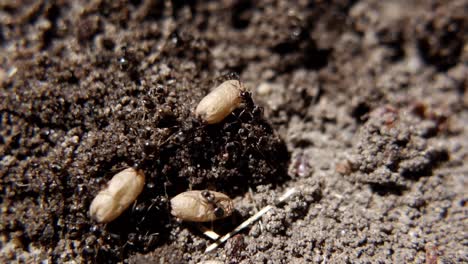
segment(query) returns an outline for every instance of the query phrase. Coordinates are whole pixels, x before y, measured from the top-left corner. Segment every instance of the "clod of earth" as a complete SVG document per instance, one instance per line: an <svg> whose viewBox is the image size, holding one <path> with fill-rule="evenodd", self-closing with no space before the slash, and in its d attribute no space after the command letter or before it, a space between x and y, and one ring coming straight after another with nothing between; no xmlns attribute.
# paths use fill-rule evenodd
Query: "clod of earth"
<svg viewBox="0 0 468 264"><path fill-rule="evenodd" d="M236 80L229 80L224 82L212 91L201 100L196 109L195 113L204 123L209 124L213 124L218 123L225 119L234 110L239 107L242 102L242 93L245 92L245 89L240 81Z"/></svg>
<svg viewBox="0 0 468 264"><path fill-rule="evenodd" d="M212 191L208 191L188 191L180 194L171 199L171 214L185 221L200 222L208 222L224 218L230 216L234 210L233 202L228 196L222 193Z"/></svg>
<svg viewBox="0 0 468 264"><path fill-rule="evenodd" d="M89 212L91 217L98 222L103 223L111 222L121 215L136 199L143 189L145 182L145 177L142 171L132 168L128 168L113 176L113 177L109 182L106 188L100 191L94 199L91 204Z"/></svg>

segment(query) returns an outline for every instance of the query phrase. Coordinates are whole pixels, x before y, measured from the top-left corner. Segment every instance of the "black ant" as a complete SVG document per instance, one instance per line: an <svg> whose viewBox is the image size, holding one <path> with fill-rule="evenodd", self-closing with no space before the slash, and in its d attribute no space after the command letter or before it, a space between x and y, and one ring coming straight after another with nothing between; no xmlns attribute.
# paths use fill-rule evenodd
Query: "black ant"
<svg viewBox="0 0 468 264"><path fill-rule="evenodd" d="M214 207L214 213L217 218L219 218L223 217L225 213L223 208L222 207L218 205L217 201L215 200L215 196L210 192L207 190L205 190L201 192L202 196L204 197L206 201Z"/></svg>

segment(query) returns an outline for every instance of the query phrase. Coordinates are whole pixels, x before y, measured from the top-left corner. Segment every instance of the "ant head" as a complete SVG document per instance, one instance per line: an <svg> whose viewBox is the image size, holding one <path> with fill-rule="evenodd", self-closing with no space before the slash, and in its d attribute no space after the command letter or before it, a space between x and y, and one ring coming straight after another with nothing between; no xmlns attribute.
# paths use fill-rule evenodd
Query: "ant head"
<svg viewBox="0 0 468 264"><path fill-rule="evenodd" d="M236 72L230 72L226 74L225 77L225 78L233 80L239 80L240 78L239 74Z"/></svg>
<svg viewBox="0 0 468 264"><path fill-rule="evenodd" d="M201 192L202 195L206 200L207 201L211 203L213 203L215 199L214 195L210 192L206 190L205 190Z"/></svg>
<svg viewBox="0 0 468 264"><path fill-rule="evenodd" d="M225 213L223 208L219 207L217 207L214 209L214 213L217 218L219 218L223 217Z"/></svg>
<svg viewBox="0 0 468 264"><path fill-rule="evenodd" d="M255 103L254 103L250 92L246 90L240 92L240 95L246 107L247 106L249 108L253 108L255 105Z"/></svg>
<svg viewBox="0 0 468 264"><path fill-rule="evenodd" d="M133 168L137 170L140 170L143 166L142 161L134 161L132 165Z"/></svg>
<svg viewBox="0 0 468 264"><path fill-rule="evenodd" d="M250 92L246 91L242 91L240 94L243 99L251 97L251 96Z"/></svg>

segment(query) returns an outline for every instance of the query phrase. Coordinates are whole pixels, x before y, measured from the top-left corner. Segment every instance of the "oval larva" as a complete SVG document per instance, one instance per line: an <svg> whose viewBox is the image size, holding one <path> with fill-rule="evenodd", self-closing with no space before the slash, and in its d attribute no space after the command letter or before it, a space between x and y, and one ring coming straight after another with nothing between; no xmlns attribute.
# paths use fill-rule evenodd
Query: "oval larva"
<svg viewBox="0 0 468 264"><path fill-rule="evenodd" d="M224 218L230 216L234 209L232 201L228 196L222 193L212 191L208 191L188 191L180 194L171 199L171 214L185 221L200 222L208 222Z"/></svg>
<svg viewBox="0 0 468 264"><path fill-rule="evenodd" d="M202 99L195 110L195 114L205 123L209 124L213 124L218 123L225 119L229 114L241 104L242 100L241 92L246 91L240 81L236 80L229 80L224 82L212 91Z"/></svg>
<svg viewBox="0 0 468 264"><path fill-rule="evenodd" d="M99 192L92 202L90 208L90 216L98 222L103 223L107 223L114 220L134 202L143 189L145 181L145 177L142 171L132 168L128 168L113 176L113 178L108 182L107 187Z"/></svg>

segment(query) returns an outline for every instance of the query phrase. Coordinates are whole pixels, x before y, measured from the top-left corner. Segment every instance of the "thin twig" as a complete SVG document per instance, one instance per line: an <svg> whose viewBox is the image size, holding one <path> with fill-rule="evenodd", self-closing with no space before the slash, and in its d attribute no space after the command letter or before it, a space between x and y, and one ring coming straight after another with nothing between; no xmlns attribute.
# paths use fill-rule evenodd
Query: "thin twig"
<svg viewBox="0 0 468 264"><path fill-rule="evenodd" d="M220 234L219 236L217 233L210 229L200 224L197 224L196 227L206 236L213 240L216 240L220 238Z"/></svg>
<svg viewBox="0 0 468 264"><path fill-rule="evenodd" d="M250 197L254 205L255 211L255 213L258 213L259 211L259 207L254 198L253 191L251 187L249 187L249 191ZM258 223L259 223L260 231L263 232L263 225L261 219L260 219Z"/></svg>

